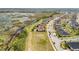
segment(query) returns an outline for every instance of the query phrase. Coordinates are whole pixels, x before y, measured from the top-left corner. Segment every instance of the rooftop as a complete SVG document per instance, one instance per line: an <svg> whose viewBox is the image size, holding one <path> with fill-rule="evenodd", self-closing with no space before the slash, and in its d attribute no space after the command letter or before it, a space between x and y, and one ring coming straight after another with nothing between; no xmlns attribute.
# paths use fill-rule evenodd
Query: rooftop
<svg viewBox="0 0 79 59"><path fill-rule="evenodd" d="M73 50L77 51L78 50L79 52L79 42L67 42L67 43L69 46L71 50Z"/></svg>

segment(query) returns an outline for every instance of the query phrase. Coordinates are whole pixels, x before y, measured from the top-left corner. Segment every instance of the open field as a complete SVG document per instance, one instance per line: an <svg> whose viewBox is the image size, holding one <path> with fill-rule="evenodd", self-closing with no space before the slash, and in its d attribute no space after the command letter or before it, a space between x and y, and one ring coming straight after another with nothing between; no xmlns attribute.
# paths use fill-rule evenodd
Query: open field
<svg viewBox="0 0 79 59"><path fill-rule="evenodd" d="M26 49L24 50L35 51L53 51L53 49L48 39L46 32L30 32L27 39L26 40Z"/></svg>

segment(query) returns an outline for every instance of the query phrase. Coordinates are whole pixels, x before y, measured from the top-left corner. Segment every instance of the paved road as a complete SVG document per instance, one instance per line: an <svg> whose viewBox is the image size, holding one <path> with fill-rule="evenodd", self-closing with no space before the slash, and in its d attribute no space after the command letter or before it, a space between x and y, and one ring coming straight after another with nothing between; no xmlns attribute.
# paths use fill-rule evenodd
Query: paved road
<svg viewBox="0 0 79 59"><path fill-rule="evenodd" d="M60 43L63 41L69 41L67 42L74 41L79 41L79 37L71 38L63 38L63 40L62 40L56 36L54 26L56 20L59 20L66 15L67 14L63 15L54 19L55 20L51 20L47 25L47 31L49 39L55 43L53 43L51 44L55 46L52 46L56 48L55 49L60 51L64 50L64 49L60 47ZM73 23L74 25L76 24L74 23ZM69 50L69 49L68 48L68 50Z"/></svg>
<svg viewBox="0 0 79 59"><path fill-rule="evenodd" d="M49 39L53 41L54 42L53 46L54 45L53 47L57 50L61 51L64 50L64 49L60 47L60 43L63 41L57 37L54 32L55 32L54 27L53 29L54 25L53 27L54 23L54 21L60 19L66 15L61 15L63 16L58 17L53 20L50 21L47 25L47 31Z"/></svg>

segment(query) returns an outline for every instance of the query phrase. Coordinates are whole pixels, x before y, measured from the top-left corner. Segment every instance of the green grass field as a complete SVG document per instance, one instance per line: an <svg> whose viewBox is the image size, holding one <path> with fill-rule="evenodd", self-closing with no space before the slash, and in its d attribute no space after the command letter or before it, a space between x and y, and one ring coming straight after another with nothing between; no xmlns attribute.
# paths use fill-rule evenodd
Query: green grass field
<svg viewBox="0 0 79 59"><path fill-rule="evenodd" d="M46 32L30 32L30 33L27 39L26 40L26 50L37 51L53 51L53 49L51 45Z"/></svg>

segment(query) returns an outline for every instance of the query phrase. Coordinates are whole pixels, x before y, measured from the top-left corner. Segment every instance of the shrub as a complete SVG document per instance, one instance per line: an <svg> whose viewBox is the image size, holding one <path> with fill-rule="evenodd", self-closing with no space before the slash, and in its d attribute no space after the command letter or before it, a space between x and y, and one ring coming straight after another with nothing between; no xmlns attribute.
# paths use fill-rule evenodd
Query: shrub
<svg viewBox="0 0 79 59"><path fill-rule="evenodd" d="M12 45L12 47L13 47L15 51L23 51L25 48L25 44L24 44L27 36L27 32L25 31L23 31L15 40Z"/></svg>

